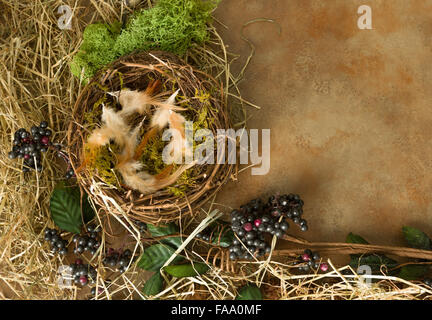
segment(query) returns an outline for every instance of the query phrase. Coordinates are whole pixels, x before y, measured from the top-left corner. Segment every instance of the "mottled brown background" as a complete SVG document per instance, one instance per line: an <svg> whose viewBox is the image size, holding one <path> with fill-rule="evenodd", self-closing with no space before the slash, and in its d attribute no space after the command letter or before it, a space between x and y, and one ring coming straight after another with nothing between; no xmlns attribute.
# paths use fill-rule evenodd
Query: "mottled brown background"
<svg viewBox="0 0 432 320"><path fill-rule="evenodd" d="M250 24L243 32L256 46L256 52L240 86L244 97L263 107L259 110L249 109L251 116L249 128L271 128L271 170L266 176L251 176L249 169L239 177L239 181L228 184L219 195L218 200L232 206L237 206L253 198L278 191L299 193L304 198L306 217L309 221L310 231L305 233L294 232L312 241L344 241L346 234L351 231L362 235L371 242L378 244L403 244L400 227L407 224L418 227L431 235L432 145L430 141L432 134L432 70L431 66L432 2L399 0L365 1L332 0L328 1L290 0L223 0L216 12L216 17L230 29L217 26L230 51L242 54L242 63L249 52L249 47L241 38L241 26L254 18L271 18L278 22L282 30L279 36L277 25L265 22ZM365 4L372 7L372 30L359 30L357 26L357 7ZM240 62L233 69L239 70Z"/></svg>

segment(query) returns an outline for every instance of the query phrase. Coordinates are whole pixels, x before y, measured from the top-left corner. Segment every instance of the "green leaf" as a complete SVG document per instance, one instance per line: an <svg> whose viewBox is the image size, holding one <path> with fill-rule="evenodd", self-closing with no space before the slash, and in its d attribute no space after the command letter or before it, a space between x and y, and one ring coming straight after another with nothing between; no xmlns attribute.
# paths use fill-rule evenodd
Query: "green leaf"
<svg viewBox="0 0 432 320"><path fill-rule="evenodd" d="M407 280L416 280L423 277L428 271L429 270L429 266L425 265L406 265L401 268L399 273L397 276L400 278Z"/></svg>
<svg viewBox="0 0 432 320"><path fill-rule="evenodd" d="M192 277L200 275L205 273L209 270L209 266L203 263L196 263L192 264L188 264L174 265L166 266L164 269L167 273L175 277L179 278L188 277Z"/></svg>
<svg viewBox="0 0 432 320"><path fill-rule="evenodd" d="M95 214L95 212L92 207L88 199L88 195L84 192L82 199L82 215L83 213L84 222L86 223L90 221L94 218ZM69 189L71 190L71 191L77 199L80 204L81 202L81 195L80 188L78 187L74 187Z"/></svg>
<svg viewBox="0 0 432 320"><path fill-rule="evenodd" d="M171 223L167 225L155 226L151 224L147 224L147 226L148 230L153 237L158 237L170 235L179 233L179 229L177 225L175 223ZM159 241L162 243L168 244L173 246L174 248L178 248L182 243L182 241L180 237L171 237L173 238L169 238Z"/></svg>
<svg viewBox="0 0 432 320"><path fill-rule="evenodd" d="M364 238L358 235L354 234L351 232L350 232L347 237L346 240L347 243L364 244L369 244Z"/></svg>
<svg viewBox="0 0 432 320"><path fill-rule="evenodd" d="M355 254L357 255L351 255L351 257L350 266L355 269L362 265L366 265L370 267L371 267L372 271L376 272L380 270L383 265L387 267L389 269L395 268L398 264L396 261L384 255L376 254L359 255Z"/></svg>
<svg viewBox="0 0 432 320"><path fill-rule="evenodd" d="M405 239L409 246L413 247L414 248L426 250L431 250L431 239L423 232L415 228L407 226L404 226L402 229Z"/></svg>
<svg viewBox="0 0 432 320"><path fill-rule="evenodd" d="M162 291L163 286L164 282L163 278L158 270L150 279L148 279L144 285L143 290L143 294L150 296L153 296L157 294Z"/></svg>
<svg viewBox="0 0 432 320"><path fill-rule="evenodd" d="M56 225L61 229L67 231L75 233L81 233L82 222L80 200L76 192L73 188L58 187L53 190L50 201L50 206L51 216Z"/></svg>
<svg viewBox="0 0 432 320"><path fill-rule="evenodd" d="M144 250L143 254L142 254L138 263L138 267L139 267L145 270L152 271L158 271L165 263L175 252L175 250L169 246L161 244L156 244L151 246ZM180 256L176 256L173 262L177 262L184 258Z"/></svg>
<svg viewBox="0 0 432 320"><path fill-rule="evenodd" d="M242 287L239 291L239 293L237 297L236 296L236 300L262 300L262 295L260 290L257 286L253 285L249 285Z"/></svg>
<svg viewBox="0 0 432 320"><path fill-rule="evenodd" d="M155 226L151 224L147 224L148 229L151 234L151 235L156 237L174 234L179 232L179 230L176 224L175 223L171 223L167 225L165 225Z"/></svg>
<svg viewBox="0 0 432 320"><path fill-rule="evenodd" d="M356 269L362 265L367 265L375 272L380 271L382 265L386 266L389 269L395 268L397 265L396 261L384 255L380 254L367 254L363 255L355 254L351 254L350 257L351 257L350 266ZM364 238L359 235L350 232L347 236L346 241L347 243L362 244L369 244Z"/></svg>

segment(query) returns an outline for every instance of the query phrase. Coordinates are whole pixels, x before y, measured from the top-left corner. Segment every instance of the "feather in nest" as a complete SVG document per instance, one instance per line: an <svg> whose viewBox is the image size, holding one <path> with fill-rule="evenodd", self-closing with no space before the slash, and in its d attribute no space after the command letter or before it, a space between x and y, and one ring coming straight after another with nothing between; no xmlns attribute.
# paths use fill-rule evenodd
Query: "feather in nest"
<svg viewBox="0 0 432 320"><path fill-rule="evenodd" d="M122 148L122 152L118 155L118 163L116 167L123 178L125 185L131 188L139 191L144 194L148 194L164 188L173 184L180 176L183 172L193 166L194 163L180 166L175 172L171 174L173 166L167 166L162 172L157 175L152 175L142 170L143 164L136 160L134 158L138 141L138 137L141 125L137 126L134 130L130 131L130 126L127 125L123 117L112 109L103 106L102 117L102 121L103 125L99 128L94 130L88 139L86 146L91 151L107 144L112 140ZM89 159L85 159L84 164L88 163Z"/></svg>
<svg viewBox="0 0 432 320"><path fill-rule="evenodd" d="M122 176L125 184L131 188L139 191L143 194L150 194L173 184L180 176L184 171L192 167L195 163L180 166L175 172L171 174L173 166L171 165L167 166L162 172L156 175L151 175L145 171L142 170L143 164L134 159L138 139L137 138L139 130L139 126L133 130L133 131L122 153L119 158L119 162L116 167Z"/></svg>
<svg viewBox="0 0 432 320"><path fill-rule="evenodd" d="M159 129L160 130L167 126L169 123L170 116L174 111L172 110L178 109L180 109L179 108L175 106L175 99L179 91L179 89L171 95L166 101L159 105L157 109L153 115L151 121L151 127L155 127Z"/></svg>
<svg viewBox="0 0 432 320"><path fill-rule="evenodd" d="M119 116L113 109L107 108L103 105L101 121L102 119L102 126L99 128L94 130L88 138L84 148L86 150L83 164L78 168L78 172L85 166L92 161L93 161L96 154L96 149L103 146L107 144L112 140L121 147L124 147L128 142L128 135L130 128L126 123L123 117Z"/></svg>
<svg viewBox="0 0 432 320"><path fill-rule="evenodd" d="M168 121L169 126L171 130L176 130L177 133L173 135L172 144L181 151L178 155L179 158L174 158L173 161L175 164L181 162L183 155L187 158L191 157L193 152L191 146L187 142L185 135L185 118L181 115L173 111L170 114Z"/></svg>
<svg viewBox="0 0 432 320"><path fill-rule="evenodd" d="M89 155L94 155L97 148L106 145L112 140L123 150L118 156L118 163L116 168L122 176L125 184L129 187L139 191L143 194L149 194L171 185L177 180L184 171L195 165L195 162L180 166L175 172L171 173L173 166L169 165L160 173L156 175L152 175L142 169L144 165L138 161L144 149L149 138L158 131L169 125L171 129L175 129L180 132L179 139L182 141L174 141L174 143L182 143L184 153L192 151L186 147L184 126L185 118L173 110L185 110L175 105L175 99L179 91L179 89L167 99L161 102L154 98L154 94L158 89L160 83L155 81L150 83L145 91L134 91L126 89L116 92L110 92L110 94L116 96L122 106L122 111L116 112L112 109L103 106L102 117L102 126L94 130L89 137L85 146L90 151ZM139 130L142 124L131 131L130 127L126 122L125 117L136 112L142 114L148 112L150 105L155 105L158 107L151 119L151 127L138 146L138 138ZM85 158L83 166L93 159Z"/></svg>
<svg viewBox="0 0 432 320"><path fill-rule="evenodd" d="M132 90L128 88L125 88L119 91L112 92L108 92L108 94L115 97L118 101L122 107L122 109L119 113L120 116L126 117L134 113L144 114L149 112L151 105L164 107L168 107L166 102L159 100L155 95L160 89L160 80L156 80L149 83L145 91ZM173 106L171 107L181 110L183 109Z"/></svg>
<svg viewBox="0 0 432 320"><path fill-rule="evenodd" d="M184 126L185 122L185 118L173 110L185 110L176 106L175 105L175 99L179 91L179 89L171 95L167 100L160 104L159 104L157 109L153 115L151 121L151 129L146 134L140 145L136 148L136 152L134 158L136 160L141 156L147 142L151 137L155 135L157 131L161 130L167 126L176 131L180 134L173 134L173 145L180 146L181 153L171 162L180 163L184 155L188 156L192 155L192 148L186 143Z"/></svg>

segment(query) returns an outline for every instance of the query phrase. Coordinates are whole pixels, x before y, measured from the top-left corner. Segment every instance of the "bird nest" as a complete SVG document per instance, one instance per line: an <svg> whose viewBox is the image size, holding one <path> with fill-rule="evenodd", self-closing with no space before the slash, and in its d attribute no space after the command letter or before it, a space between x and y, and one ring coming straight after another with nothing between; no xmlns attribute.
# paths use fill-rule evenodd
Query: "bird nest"
<svg viewBox="0 0 432 320"><path fill-rule="evenodd" d="M101 125L101 118L103 107L109 107L119 111L122 107L111 93L127 88L131 90L143 91L155 81L159 81L161 94L168 96L179 89L175 104L184 109L181 113L187 121L192 121L194 134L200 129L209 129L216 138L218 129L228 129L230 124L227 114L222 85L211 76L192 67L174 55L166 52L157 51L133 54L120 58L105 69L101 71L84 87L75 104L72 115L73 119L68 127L68 143L71 162L80 184L87 192L94 202L104 208L119 214L125 214L134 219L153 224L164 223L178 219L180 214L191 213L205 203L229 178L233 169L233 164L204 163L195 165L183 172L176 182L169 186L149 194L144 194L127 186L116 169L118 148L112 140L98 150L92 165L83 160L86 156L85 145L90 134ZM161 174L167 166L162 160L162 151L165 145L161 133L149 139L140 159L146 172L153 175ZM135 113L126 120L132 126L142 125L138 138L143 139L150 123L146 115ZM212 144L216 155L216 143Z"/></svg>

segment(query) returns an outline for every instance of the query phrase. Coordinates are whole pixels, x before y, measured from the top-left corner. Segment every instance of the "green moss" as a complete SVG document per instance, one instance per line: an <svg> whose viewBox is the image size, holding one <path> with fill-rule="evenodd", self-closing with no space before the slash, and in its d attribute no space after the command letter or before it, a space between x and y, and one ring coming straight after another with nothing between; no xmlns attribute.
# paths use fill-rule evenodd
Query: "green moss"
<svg viewBox="0 0 432 320"><path fill-rule="evenodd" d="M109 144L95 150L93 155L91 154L89 149L85 149L85 154L88 159L92 159L88 166L96 171L97 175L107 184L111 186L120 187L120 175L117 175L115 169L114 169L117 163L117 159L116 154L119 154L121 151L119 147L115 144Z"/></svg>
<svg viewBox="0 0 432 320"><path fill-rule="evenodd" d="M83 71L83 79L86 83L98 70L119 57L130 53L136 50L143 50L160 49L181 55L194 43L201 44L208 39L207 23L211 22L211 12L220 0L158 0L152 8L141 10L135 13L129 20L125 28L121 30L119 21L111 25L99 23L88 25L83 33L83 42L78 53L74 57L70 65L72 73L79 78Z"/></svg>
<svg viewBox="0 0 432 320"><path fill-rule="evenodd" d="M105 95L102 97L94 104L92 109L86 112L84 112L83 119L84 117L84 122L89 130L93 130L100 121L102 113L102 109L101 105L106 101L106 97Z"/></svg>
<svg viewBox="0 0 432 320"><path fill-rule="evenodd" d="M95 81L88 86L96 86L101 90L106 93L94 103L92 108L88 111L84 112L83 118L88 130L93 130L101 120L102 112L102 106L103 104L108 107L115 107L109 102L107 102L107 96L106 92L108 92L108 87L103 86L99 83ZM123 89L123 73L116 71L114 74L118 76L120 84L120 89Z"/></svg>
<svg viewBox="0 0 432 320"><path fill-rule="evenodd" d="M153 48L157 48L178 54L183 54L190 47L192 43L202 43L208 39L207 24L211 19L211 12L217 5L217 1L187 0L159 0L154 7L146 10L142 10L134 15L120 35L115 44L115 50L117 54L122 55L129 53L136 49L140 49L147 50Z"/></svg>
<svg viewBox="0 0 432 320"><path fill-rule="evenodd" d="M165 164L162 159L162 152L167 143L162 140L162 131L149 140L143 153L140 160L144 165L144 169L149 173L153 175L160 173L165 167Z"/></svg>
<svg viewBox="0 0 432 320"><path fill-rule="evenodd" d="M208 116L208 109L210 105L209 101L210 95L204 91L196 91L195 93L195 97L200 101L203 106L199 113L196 114L194 121L194 135L197 130L202 129L206 129L209 127Z"/></svg>
<svg viewBox="0 0 432 320"><path fill-rule="evenodd" d="M184 196L190 188L196 185L196 179L193 174L195 170L194 171L193 168L186 170L179 178L176 182L176 186L167 188L168 191L175 196L180 197Z"/></svg>
<svg viewBox="0 0 432 320"><path fill-rule="evenodd" d="M162 140L162 131L149 140L140 160L144 163L145 169L148 172L153 175L160 173L166 166L162 159L162 154L164 147L169 143ZM211 106L209 99L210 99L210 95L205 91L197 91L195 98L199 99L202 104L202 107L199 112L191 107L191 106L187 101L180 104L182 107L187 109L184 114L187 120L193 121L193 133L195 134L197 130L209 128L209 125L213 120L208 117L208 111ZM185 171L178 179L175 186L168 187L167 190L174 195L179 197L185 195L191 187L196 186L196 178L200 172L195 167ZM187 98L183 96L178 96L177 101L187 100ZM197 142L193 141L193 150L202 142ZM178 167L176 164L173 169L174 172ZM171 90L176 91L175 86Z"/></svg>
<svg viewBox="0 0 432 320"><path fill-rule="evenodd" d="M149 140L143 153L140 160L144 165L145 170L150 174L155 175L161 172L166 168L166 164L162 161L162 154L164 147L169 143L162 140L162 131ZM167 188L169 192L176 196L183 196L187 192L190 187L194 185L195 181L192 174L192 170L190 169L184 172L179 178L176 183L176 187L169 187ZM179 167L175 164L172 170L174 171Z"/></svg>
<svg viewBox="0 0 432 320"><path fill-rule="evenodd" d="M80 78L82 73L83 78L82 78L85 83L101 68L112 61L117 58L113 48L120 31L119 24L118 22L111 25L100 23L88 25L83 34L83 40L80 49L71 62L70 66L72 74L79 78Z"/></svg>

